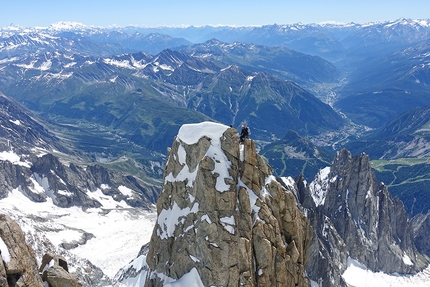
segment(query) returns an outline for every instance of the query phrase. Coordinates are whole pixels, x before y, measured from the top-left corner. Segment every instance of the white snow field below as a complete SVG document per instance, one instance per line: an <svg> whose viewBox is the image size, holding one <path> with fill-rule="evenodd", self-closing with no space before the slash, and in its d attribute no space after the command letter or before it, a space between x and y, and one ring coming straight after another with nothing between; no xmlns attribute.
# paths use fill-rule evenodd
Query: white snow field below
<svg viewBox="0 0 430 287"><path fill-rule="evenodd" d="M58 248L58 244L78 241L85 232L95 235L84 244L68 251L80 258L86 258L101 269L108 277L113 278L119 269L135 258L143 245L149 242L156 219L155 207L149 211L130 207L123 201L118 203L108 196L104 196L102 208L83 210L79 207L61 208L53 204L50 197L47 202L39 203L33 202L19 190L15 189L4 199L0 200L0 212L9 215L12 219L16 220L25 233L31 233L40 238L44 236ZM40 263L41 258L36 258ZM72 262L68 264L73 266Z"/></svg>
<svg viewBox="0 0 430 287"><path fill-rule="evenodd" d="M365 266L361 264L357 261L351 258L348 258L348 267L342 276L348 285L352 287L396 287L400 286L405 287L426 287L430 286L430 266L429 266L421 272L414 275L388 274L380 272L375 273L369 270Z"/></svg>

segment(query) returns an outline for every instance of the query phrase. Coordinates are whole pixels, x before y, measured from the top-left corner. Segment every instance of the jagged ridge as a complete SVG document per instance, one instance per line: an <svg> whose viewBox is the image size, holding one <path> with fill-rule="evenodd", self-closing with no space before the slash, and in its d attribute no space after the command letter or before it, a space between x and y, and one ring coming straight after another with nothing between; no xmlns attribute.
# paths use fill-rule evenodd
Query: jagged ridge
<svg viewBox="0 0 430 287"><path fill-rule="evenodd" d="M387 273L413 274L423 269L429 262L418 252L414 244L411 221L405 210L401 201L392 197L384 184L378 184L370 165L369 156L364 153L358 156L353 156L348 150L344 149L337 153L332 165L321 170L312 182L307 184L302 176L298 178L298 197L306 212L314 231L307 271L310 278L316 282L323 282L323 287L332 284L336 286L347 286L342 276L347 267L349 258L356 260L374 272L381 271Z"/></svg>

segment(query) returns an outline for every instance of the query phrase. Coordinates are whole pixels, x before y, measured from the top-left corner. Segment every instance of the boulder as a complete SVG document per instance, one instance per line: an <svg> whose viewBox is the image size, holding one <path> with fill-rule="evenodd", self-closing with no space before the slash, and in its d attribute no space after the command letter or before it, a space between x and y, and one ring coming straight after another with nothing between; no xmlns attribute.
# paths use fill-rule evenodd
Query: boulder
<svg viewBox="0 0 430 287"><path fill-rule="evenodd" d="M42 275L42 280L48 283L50 287L82 287L82 286L73 275L68 272L68 266L67 262L64 257L48 253L43 256L41 265L39 271Z"/></svg>

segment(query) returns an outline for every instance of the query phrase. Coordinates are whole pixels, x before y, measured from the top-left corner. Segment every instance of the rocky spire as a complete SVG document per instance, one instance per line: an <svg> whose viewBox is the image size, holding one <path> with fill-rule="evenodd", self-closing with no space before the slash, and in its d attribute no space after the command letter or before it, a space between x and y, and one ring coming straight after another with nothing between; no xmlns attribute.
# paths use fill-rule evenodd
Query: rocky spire
<svg viewBox="0 0 430 287"><path fill-rule="evenodd" d="M307 260L307 248L311 239L311 230L309 222L298 208L293 194L281 186L271 174L271 168L256 152L254 143L251 139L239 146L237 131L220 124L205 122L199 124L182 126L170 150L164 175L162 191L157 203L158 218L152 235L146 260L149 267L147 273L145 286L160 286L178 281L183 282L193 282L198 286L307 286L308 282L304 277L304 270Z"/></svg>
<svg viewBox="0 0 430 287"><path fill-rule="evenodd" d="M353 156L348 150L344 149L337 153L332 165L321 170L309 185L301 177L297 181L299 189L298 196L312 223L314 234L310 250L310 257L307 269L308 275L322 286L347 286L341 276L347 267L348 258L353 259L364 265L372 271L381 271L387 273L414 273L421 269L425 266L420 255L415 248L410 220L400 200L392 198L386 186L378 183L372 171L368 155L364 154Z"/></svg>

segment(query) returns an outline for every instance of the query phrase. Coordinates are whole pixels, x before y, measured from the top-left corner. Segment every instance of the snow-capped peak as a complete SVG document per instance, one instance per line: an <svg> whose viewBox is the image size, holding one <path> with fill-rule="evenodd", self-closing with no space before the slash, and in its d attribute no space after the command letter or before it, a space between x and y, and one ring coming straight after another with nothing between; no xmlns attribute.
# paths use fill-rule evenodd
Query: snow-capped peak
<svg viewBox="0 0 430 287"><path fill-rule="evenodd" d="M8 31L20 31L26 28L23 27L18 25L12 24L11 24L7 26L2 28L1 30Z"/></svg>
<svg viewBox="0 0 430 287"><path fill-rule="evenodd" d="M89 27L81 23L77 22L66 21L64 22L58 22L51 24L48 28L48 30L56 30L54 31L63 30L79 30L88 29Z"/></svg>

